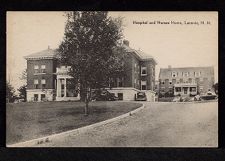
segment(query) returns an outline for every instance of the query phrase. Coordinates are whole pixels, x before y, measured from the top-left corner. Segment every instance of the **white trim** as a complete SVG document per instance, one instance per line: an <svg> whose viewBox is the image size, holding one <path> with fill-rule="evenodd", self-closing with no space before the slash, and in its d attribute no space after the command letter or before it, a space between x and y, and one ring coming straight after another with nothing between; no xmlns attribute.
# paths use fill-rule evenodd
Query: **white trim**
<svg viewBox="0 0 225 161"><path fill-rule="evenodd" d="M55 59L53 58L58 59L54 56L43 56L41 57L23 57L27 60L34 60L47 59Z"/></svg>
<svg viewBox="0 0 225 161"><path fill-rule="evenodd" d="M25 91L30 92L40 92L44 90L56 90L54 89L28 89Z"/></svg>
<svg viewBox="0 0 225 161"><path fill-rule="evenodd" d="M113 88L109 89L111 88L106 88L104 89L111 90L134 90L139 92L141 90L131 87L115 87Z"/></svg>
<svg viewBox="0 0 225 161"><path fill-rule="evenodd" d="M34 75L43 75L47 73L45 73L34 73Z"/></svg>

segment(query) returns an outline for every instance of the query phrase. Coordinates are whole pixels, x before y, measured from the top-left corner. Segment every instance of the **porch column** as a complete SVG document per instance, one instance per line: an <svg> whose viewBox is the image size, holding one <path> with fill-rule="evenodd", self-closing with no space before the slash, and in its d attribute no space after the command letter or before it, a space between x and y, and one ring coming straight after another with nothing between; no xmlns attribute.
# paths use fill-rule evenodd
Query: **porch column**
<svg viewBox="0 0 225 161"><path fill-rule="evenodd" d="M57 80L57 97L61 97L61 81L58 77Z"/></svg>
<svg viewBox="0 0 225 161"><path fill-rule="evenodd" d="M64 97L66 97L66 91L67 93L66 88L66 78L64 78Z"/></svg>

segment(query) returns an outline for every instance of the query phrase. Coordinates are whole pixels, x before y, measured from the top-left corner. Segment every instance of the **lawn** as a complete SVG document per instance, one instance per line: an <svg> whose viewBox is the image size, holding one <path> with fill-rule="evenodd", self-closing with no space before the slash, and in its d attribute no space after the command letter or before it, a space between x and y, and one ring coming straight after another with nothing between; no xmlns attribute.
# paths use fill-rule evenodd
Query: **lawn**
<svg viewBox="0 0 225 161"><path fill-rule="evenodd" d="M49 135L65 131L74 129L95 123L109 119L115 117L133 110L141 106L142 105L138 103L122 102L115 102L91 102L89 106L89 115L87 116L84 115L84 103L80 102L51 102L29 103L7 104L6 109L6 143L9 144L25 141Z"/></svg>

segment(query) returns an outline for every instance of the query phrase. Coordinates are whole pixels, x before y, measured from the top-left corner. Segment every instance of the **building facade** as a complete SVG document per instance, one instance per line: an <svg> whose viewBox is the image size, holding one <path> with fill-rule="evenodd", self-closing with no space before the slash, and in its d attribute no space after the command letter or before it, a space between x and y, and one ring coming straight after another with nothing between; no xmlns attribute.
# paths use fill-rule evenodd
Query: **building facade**
<svg viewBox="0 0 225 161"><path fill-rule="evenodd" d="M50 49L48 49L43 51L26 56L25 58L27 61L27 101L42 101L47 100L51 101L55 100L55 95L56 83L55 85L56 75L55 75L57 64L57 59L55 55L55 51Z"/></svg>
<svg viewBox="0 0 225 161"><path fill-rule="evenodd" d="M212 67L191 67L177 68L173 68L169 66L168 68L162 68L160 69L159 78L159 96L163 97L178 96L176 95L187 96L193 96L199 94L204 94L209 91L213 89L214 79L214 68Z"/></svg>
<svg viewBox="0 0 225 161"><path fill-rule="evenodd" d="M54 101L54 100L58 101L79 100L80 96L78 86L74 84L72 77L68 75L70 68L59 64L57 50L53 50L49 48L43 51L26 56L25 58L27 61L27 101ZM119 97L120 100L134 100L137 92L142 91L146 93L148 101L154 101L155 92L153 92L155 84L155 68L156 62L154 58L150 56L139 50L135 50L129 47L129 42L125 40L123 44L128 56L124 63L125 65L124 69L126 74L125 73L124 77L114 79L107 89L112 93Z"/></svg>
<svg viewBox="0 0 225 161"><path fill-rule="evenodd" d="M143 52L144 51L132 49L129 45L129 41L125 40L124 39L123 45L125 49L126 52L128 53L126 59L124 63L125 64L124 68L126 75L122 78L117 78L117 80L114 80L114 85L108 90L112 93L116 93L114 94L120 98L118 99L125 100L135 100L135 99L137 92L144 91L146 94L148 102L149 101L154 101L155 99L155 94L154 90L155 82L155 67L157 63L155 59L151 56L150 55Z"/></svg>

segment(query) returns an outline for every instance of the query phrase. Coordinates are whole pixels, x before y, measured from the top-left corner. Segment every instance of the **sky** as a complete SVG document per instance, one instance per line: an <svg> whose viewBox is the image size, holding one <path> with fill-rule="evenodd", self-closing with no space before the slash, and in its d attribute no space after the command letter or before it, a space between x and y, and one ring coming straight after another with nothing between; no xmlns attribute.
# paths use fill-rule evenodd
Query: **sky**
<svg viewBox="0 0 225 161"><path fill-rule="evenodd" d="M130 42L130 47L138 50L138 49L154 57L157 62L156 71L156 79L158 79L159 71L160 68L166 68L170 65L173 67L210 66L214 66L215 82L218 82L218 16L217 12L109 12L109 16L114 17L123 17L123 30L124 38ZM47 49L49 45L53 49L57 48L63 39L66 20L63 12L7 12L7 81L10 81L14 88L17 89L26 82L20 80L21 73L26 67L26 61L23 57L27 55ZM199 24L186 24L191 22L196 22ZM160 20L160 24L156 23ZM200 23L204 20L204 24ZM163 22L170 24L162 24ZM143 24L144 21L147 24ZM179 22L182 24L177 24Z"/></svg>

